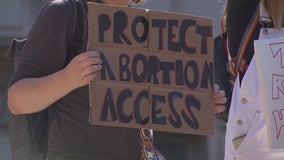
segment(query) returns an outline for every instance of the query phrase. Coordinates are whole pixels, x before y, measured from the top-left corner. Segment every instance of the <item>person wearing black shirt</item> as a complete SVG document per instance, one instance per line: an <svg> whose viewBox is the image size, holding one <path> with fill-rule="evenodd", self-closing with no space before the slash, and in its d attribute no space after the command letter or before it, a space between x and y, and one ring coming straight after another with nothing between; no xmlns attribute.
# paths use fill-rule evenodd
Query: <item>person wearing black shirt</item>
<svg viewBox="0 0 284 160"><path fill-rule="evenodd" d="M11 112L16 115L23 114L34 113L42 110L51 104L60 99L60 103L58 107L54 108L48 108L50 112L50 127L49 131L47 160L138 160L140 155L139 137L139 133L137 129L132 129L119 127L91 126L89 123L89 105L88 84L95 78L102 67L102 62L97 52L93 51L86 51L87 47L87 37L84 41L82 46L78 50L78 54L65 66L65 60L68 53L66 51L70 38L68 34L73 22L73 10L68 0L57 0L48 2L37 17L28 35L26 44L23 49L21 58L18 61L12 81L8 91L8 105ZM129 0L99 0L103 3L124 6L128 6ZM85 6L85 12L87 0L80 0Z"/></svg>

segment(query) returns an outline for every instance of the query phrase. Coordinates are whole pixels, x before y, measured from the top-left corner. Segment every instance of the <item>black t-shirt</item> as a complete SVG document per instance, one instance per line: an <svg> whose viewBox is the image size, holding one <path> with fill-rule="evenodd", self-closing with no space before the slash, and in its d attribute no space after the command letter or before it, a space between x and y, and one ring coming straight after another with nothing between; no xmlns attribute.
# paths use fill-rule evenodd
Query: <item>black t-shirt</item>
<svg viewBox="0 0 284 160"><path fill-rule="evenodd" d="M48 153L47 158L50 160L59 160L63 159L70 160L132 160L139 159L140 150L139 149L139 135L137 129L131 129L115 127L95 126L89 124L89 103L88 86L84 86L73 91L61 99L59 107L53 108L49 108L51 120L49 132ZM73 10L67 0L56 0L48 3L41 11L37 17L29 33L27 42L23 50L23 56L19 59L12 82L13 83L23 78L47 76L62 69L65 64L65 59L67 55L66 50L69 44L70 39L69 35L73 20L72 14ZM83 53L86 49L87 40L84 46L80 49Z"/></svg>
<svg viewBox="0 0 284 160"><path fill-rule="evenodd" d="M259 0L228 0L227 3L228 7L227 20L228 48L231 55L231 57L235 57L238 51L241 40L248 24L253 14L254 13L259 2ZM260 28L260 24L258 24L258 25L253 33L251 40L249 42L247 49L246 49L244 57L248 64L249 64L251 60L254 53L253 44L253 40L259 39L258 38ZM240 74L241 78L244 76Z"/></svg>

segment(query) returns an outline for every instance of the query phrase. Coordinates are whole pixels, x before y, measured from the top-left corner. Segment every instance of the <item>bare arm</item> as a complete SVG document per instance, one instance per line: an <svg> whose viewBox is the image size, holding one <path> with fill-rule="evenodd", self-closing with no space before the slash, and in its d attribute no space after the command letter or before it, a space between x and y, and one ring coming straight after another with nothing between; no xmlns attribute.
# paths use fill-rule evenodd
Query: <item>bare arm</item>
<svg viewBox="0 0 284 160"><path fill-rule="evenodd" d="M54 102L67 94L73 90L79 87L83 86L87 84L94 79L101 68L101 60L96 52L86 52L79 55L73 58L71 62L62 70L47 76L38 78L26 78L18 81L9 88L8 93L8 106L12 113L17 114L33 113L44 109Z"/></svg>

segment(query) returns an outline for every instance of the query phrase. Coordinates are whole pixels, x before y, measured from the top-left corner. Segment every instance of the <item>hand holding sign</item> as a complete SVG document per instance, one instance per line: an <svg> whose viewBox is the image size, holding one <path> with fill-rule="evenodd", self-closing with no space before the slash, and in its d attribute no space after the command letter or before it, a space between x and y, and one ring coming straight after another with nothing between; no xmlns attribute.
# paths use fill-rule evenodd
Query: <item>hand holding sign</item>
<svg viewBox="0 0 284 160"><path fill-rule="evenodd" d="M98 53L94 51L90 51L88 52L82 53L72 59L70 63L64 68L63 72L64 74L70 82L71 85L72 83L73 88L77 88L81 86L83 86L87 84L91 81L94 80L95 77L97 77L99 71L101 70L102 66L102 62L100 58Z"/></svg>

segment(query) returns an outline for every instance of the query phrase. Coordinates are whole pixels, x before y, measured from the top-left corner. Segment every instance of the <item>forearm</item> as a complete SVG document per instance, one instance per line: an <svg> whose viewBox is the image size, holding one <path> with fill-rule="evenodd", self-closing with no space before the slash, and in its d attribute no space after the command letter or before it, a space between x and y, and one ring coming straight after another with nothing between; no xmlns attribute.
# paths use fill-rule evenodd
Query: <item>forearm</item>
<svg viewBox="0 0 284 160"><path fill-rule="evenodd" d="M44 109L54 102L56 101L74 89L66 80L63 75L64 75L62 70L51 75L39 78L28 78L20 80L11 86L8 91L8 106L12 113L17 114L33 113Z"/></svg>
<svg viewBox="0 0 284 160"><path fill-rule="evenodd" d="M44 109L73 90L79 87L86 85L96 77L98 71L100 71L102 62L97 52L92 52L88 52L82 53L73 58L69 64L62 70L48 76L43 77L39 78L28 78L20 80L11 86L8 91L8 106L12 113L17 114L33 113Z"/></svg>

